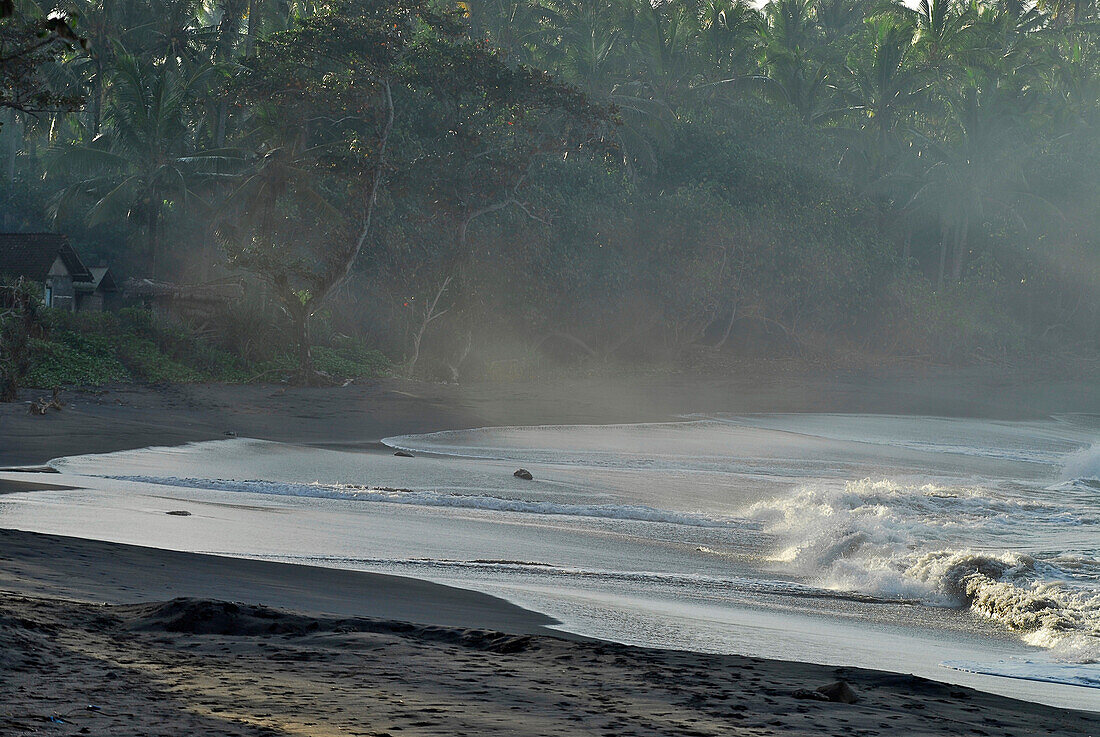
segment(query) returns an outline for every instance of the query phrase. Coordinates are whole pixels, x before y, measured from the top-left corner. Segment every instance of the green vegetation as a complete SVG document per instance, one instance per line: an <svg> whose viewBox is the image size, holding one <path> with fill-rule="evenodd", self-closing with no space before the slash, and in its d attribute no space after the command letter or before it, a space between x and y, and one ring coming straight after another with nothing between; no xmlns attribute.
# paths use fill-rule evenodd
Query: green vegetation
<svg viewBox="0 0 1100 737"><path fill-rule="evenodd" d="M93 328L35 347L54 376L135 377L178 380L237 377L292 355L301 381L318 369L347 376L343 359L373 365L376 359L339 354L331 335L345 335L390 357L405 372L449 380L513 372L512 365L677 361L686 351L825 357L841 352L958 362L1094 354L1100 349L1100 15L1096 3L923 0L916 7L868 0L772 0L759 8L729 0L468 0L341 0L309 4L216 0L66 0L61 6L87 50L70 39L34 62L40 100L85 101L80 110L8 111L0 132L0 206L6 229L56 227L84 249L110 259L117 273L196 283L228 271L246 276L247 303L228 307L210 330L222 352L201 358L134 329L134 345L116 350L97 347ZM23 12L1 21L4 34L45 22L50 7L22 3Z"/></svg>
<svg viewBox="0 0 1100 737"><path fill-rule="evenodd" d="M12 282L0 281L0 350L0 402L15 401L18 390L26 380L30 367L33 353L32 340L38 321L39 308L36 285L21 279Z"/></svg>
<svg viewBox="0 0 1100 737"><path fill-rule="evenodd" d="M32 350L23 384L30 387L49 388L68 385L93 386L114 382L179 383L214 381L235 383L260 378L275 380L293 375L296 369L295 357L285 354L274 354L248 361L186 328L158 318L148 310L127 308L116 312L74 314L57 310L41 310L41 316L30 342ZM315 347L317 369L335 380L384 375L389 369L389 364L381 354L347 338L336 337L332 345Z"/></svg>

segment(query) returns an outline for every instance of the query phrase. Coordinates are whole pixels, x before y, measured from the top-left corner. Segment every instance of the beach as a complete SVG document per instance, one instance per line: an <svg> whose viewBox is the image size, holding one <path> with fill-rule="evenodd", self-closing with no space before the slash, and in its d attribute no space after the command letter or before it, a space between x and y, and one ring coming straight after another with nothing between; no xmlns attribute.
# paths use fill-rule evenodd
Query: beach
<svg viewBox="0 0 1100 737"><path fill-rule="evenodd" d="M1100 716L984 694L962 686L864 669L620 645L569 635L551 618L490 595L401 576L217 556L5 530L0 535L4 678L3 734L107 734L749 734L1091 735L1100 733ZM777 382L772 392L714 383L681 395L653 389L659 378L609 388L593 382L561 391L529 386L464 388L390 381L325 390L270 387L117 387L104 394L73 393L65 410L36 418L16 404L0 410L0 465L34 467L63 456L239 437L311 446L320 449L381 454L382 437L509 424L651 422L694 411L831 410L852 405L854 391L846 380ZM901 411L927 400L917 376L900 392L887 384L879 396L860 390L864 409ZM3 473L3 492L65 494L55 473ZM1032 396L1001 412L1025 416L1034 411ZM854 691L825 687L842 680Z"/></svg>
<svg viewBox="0 0 1100 737"><path fill-rule="evenodd" d="M400 578L171 553L149 549L7 531L0 533L4 562L0 608L0 650L6 676L0 684L0 730L3 734L220 735L339 735L434 734L798 735L895 734L928 735L1091 735L1100 731L1100 717L1012 700L910 676L741 657L658 650L565 639L544 629L545 619L490 597ZM829 702L814 689L840 681L850 684L857 702Z"/></svg>

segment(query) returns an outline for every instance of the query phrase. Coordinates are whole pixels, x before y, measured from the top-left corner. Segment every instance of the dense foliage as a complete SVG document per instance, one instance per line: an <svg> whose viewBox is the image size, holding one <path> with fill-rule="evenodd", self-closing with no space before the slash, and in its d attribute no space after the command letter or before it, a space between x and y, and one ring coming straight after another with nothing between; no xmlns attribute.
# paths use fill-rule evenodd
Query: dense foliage
<svg viewBox="0 0 1100 737"><path fill-rule="evenodd" d="M211 343L193 331L159 318L147 310L126 308L117 312L73 314L55 310L44 311L29 341L32 347L21 383L29 387L50 388L66 385L93 386L114 382L177 383L214 381L235 383L258 379L277 380L293 375L297 365L291 356L279 355L265 359L249 359ZM388 372L389 364L381 354L346 338L316 349L315 365L330 376L343 379L380 376Z"/></svg>
<svg viewBox="0 0 1100 737"><path fill-rule="evenodd" d="M702 345L742 352L815 353L840 350L940 359L1094 352L1100 347L1100 187L1100 56L1094 3L925 0L915 7L867 0L773 0L760 7L728 0L470 0L464 3L366 0L306 4L251 0L66 0L59 8L88 47L68 46L63 60L43 59L42 82L55 99L86 99L80 112L8 113L1 131L3 225L9 229L56 227L127 274L196 282L233 267L258 276L251 303L240 312L299 327L272 331L293 346L340 335L380 348L410 369L445 378L506 373L547 360L652 360ZM237 329L228 317L218 340L235 353Z"/></svg>

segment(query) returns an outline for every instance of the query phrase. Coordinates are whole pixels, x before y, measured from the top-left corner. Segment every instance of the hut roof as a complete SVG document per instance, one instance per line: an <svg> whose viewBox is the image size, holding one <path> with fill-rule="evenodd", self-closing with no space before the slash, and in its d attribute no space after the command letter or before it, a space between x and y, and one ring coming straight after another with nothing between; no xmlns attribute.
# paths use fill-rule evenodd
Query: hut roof
<svg viewBox="0 0 1100 737"><path fill-rule="evenodd" d="M23 277L35 281L45 281L55 260L60 257L75 282L93 282L93 274L83 263L64 235L51 233L0 233L0 273L15 277Z"/></svg>

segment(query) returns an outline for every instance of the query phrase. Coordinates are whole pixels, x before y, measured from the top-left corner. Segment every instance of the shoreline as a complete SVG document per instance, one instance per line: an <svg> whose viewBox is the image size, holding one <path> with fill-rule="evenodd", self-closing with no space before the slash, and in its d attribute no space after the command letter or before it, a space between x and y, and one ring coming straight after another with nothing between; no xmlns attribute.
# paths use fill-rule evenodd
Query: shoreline
<svg viewBox="0 0 1100 737"><path fill-rule="evenodd" d="M711 663L726 678L741 681L748 670L757 671L749 706L720 714L707 729L685 720L656 730L616 731L627 734L825 734L827 729L849 730L854 724L828 722L834 718L860 724L874 735L877 728L901 728L908 716L924 716L909 727L927 735L959 734L962 723L974 734L1100 734L1100 716L1024 702L914 677L866 670L615 645L547 629L553 619L491 596L411 578L170 551L0 529L0 557L6 561L0 580L5 606L28 610L19 616L32 622L51 601L72 620L65 626L79 632L91 602L113 608L185 597L194 602L242 602L303 613L311 617L369 617L380 621L413 623L416 636L390 633L384 648L402 649L426 627L445 628L452 639L466 637L471 630L535 637L539 649L568 650L555 659L583 660L610 649L639 669L659 670L670 657L699 676L676 693L703 708L713 683L688 661ZM499 424L632 422L674 419L662 404L629 397L628 391L597 404L583 391L563 402L560 391L514 387L505 392L386 381L349 389L299 390L270 387L176 387L166 390L126 387L102 395L74 395L72 406L42 419L0 408L0 439L0 465L37 464L59 456L218 439L226 433L351 450L375 447L382 436ZM843 676L861 693L876 692L875 713L855 705L792 697L795 690L815 688ZM49 488L49 477L26 472L25 478L0 482L0 492ZM234 634L226 647L247 657L274 645L240 641ZM750 406L723 386L700 401L724 397L731 412ZM501 713L501 733L556 734L526 727ZM909 397L869 397L866 402L890 410L916 401ZM813 405L824 410L845 400L849 388L814 398ZM172 633L170 646L204 649L208 643L189 640L194 633ZM232 728L254 726L261 734L289 734L251 716ZM934 714L905 703L915 693L935 699ZM320 660L343 658L330 642L315 643ZM468 715L463 709L438 726L439 733L450 733ZM561 707L556 718L581 728L578 710ZM598 682L608 664L592 661L584 672ZM160 646L134 637L142 658ZM16 679L28 691L35 674L29 668ZM780 407L790 412L805 404L805 393ZM527 679L556 681L557 673L540 671ZM341 709L351 710L356 700L350 692L338 702ZM1051 718L1066 720L1060 733L1045 727ZM1004 725L989 713L1007 711L1015 715ZM653 699L656 692L646 686L634 698ZM480 650L473 660L480 669L490 656ZM265 702L263 714L290 707ZM782 718L767 720L779 704L784 704ZM499 699L490 699L485 709L503 708ZM416 657L440 658L430 647ZM0 637L14 633L0 621ZM211 733L238 733L223 725ZM158 734L145 722L139 733ZM462 690L461 680L452 680L447 687ZM293 715L284 711L281 723L290 724ZM667 692L662 709L674 707ZM822 718L806 724L808 713ZM201 662L189 666L201 675ZM683 397L664 397L666 405ZM534 665L517 663L518 672ZM661 722L653 712L644 719ZM512 703L506 711L525 708Z"/></svg>
<svg viewBox="0 0 1100 737"><path fill-rule="evenodd" d="M62 392L65 409L32 417L25 407L43 392L23 389L19 402L0 406L0 467L35 467L57 457L173 445L235 436L349 450L375 447L386 436L505 425L602 424L670 421L698 413L724 412L734 414L802 412L893 414L1016 420L1040 418L1059 413L1100 413L1100 382L1080 378L1037 383L1028 372L1004 376L987 370L915 371L875 374L836 372L816 375L769 373L767 366L756 366L743 374L725 377L657 374L620 377L579 377L505 384L444 385L392 378L372 380L337 388L315 388L260 384L119 385Z"/></svg>
<svg viewBox="0 0 1100 737"><path fill-rule="evenodd" d="M0 529L4 566L0 579L0 663L8 673L0 685L0 725L4 734L37 734L48 721L51 734L174 735L184 733L251 735L520 734L717 735L978 734L1001 736L1100 734L1100 714L1049 707L904 674L747 657L645 648L575 637L545 628L553 621L490 596L402 577L194 554ZM842 681L851 689L852 704L827 686Z"/></svg>

